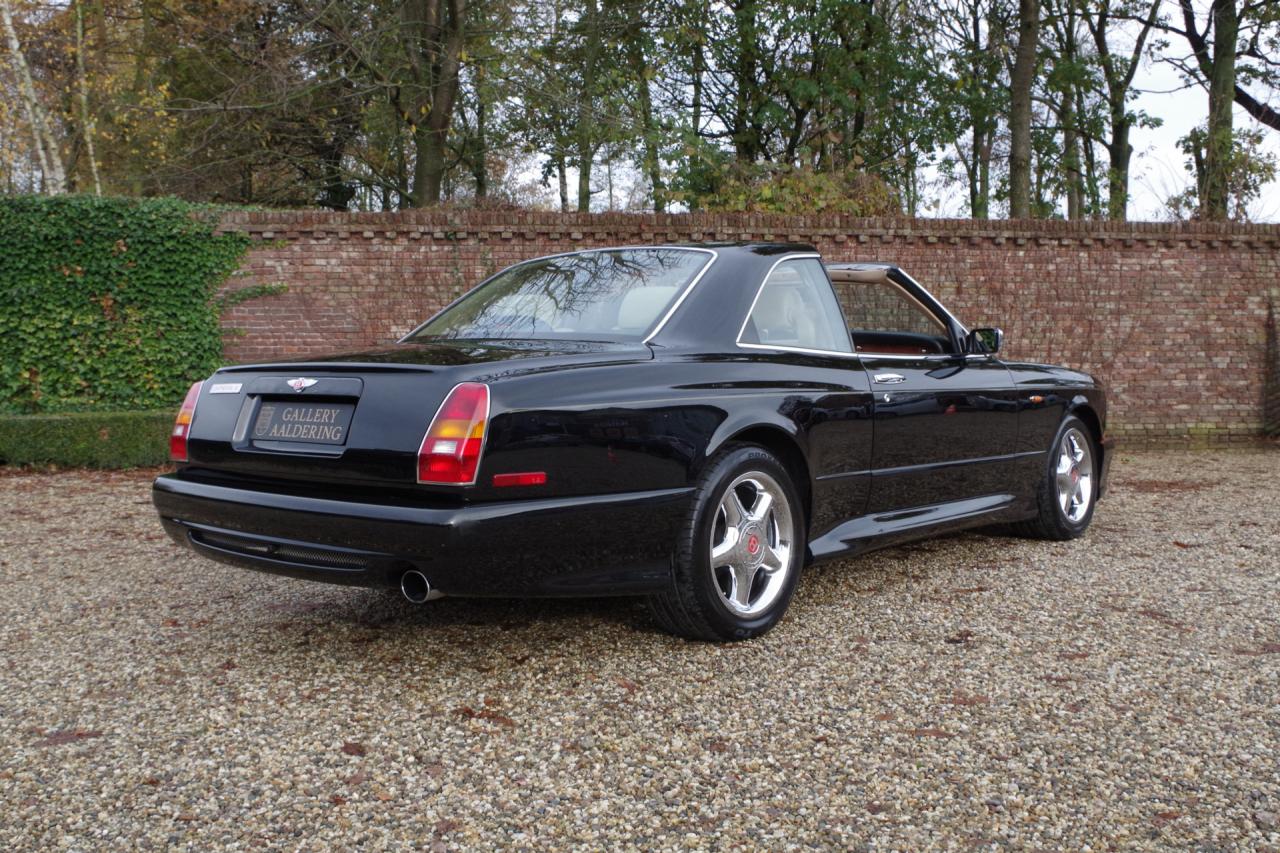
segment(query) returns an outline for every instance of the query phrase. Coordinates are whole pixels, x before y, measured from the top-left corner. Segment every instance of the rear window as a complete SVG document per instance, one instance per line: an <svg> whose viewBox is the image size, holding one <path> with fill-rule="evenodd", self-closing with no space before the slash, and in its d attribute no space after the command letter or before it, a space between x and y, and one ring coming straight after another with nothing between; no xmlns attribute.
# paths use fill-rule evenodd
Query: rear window
<svg viewBox="0 0 1280 853"><path fill-rule="evenodd" d="M714 256L708 252L677 248L642 248L585 252L534 260L503 270L405 338L406 342L436 339L562 339L614 341L642 339Z"/></svg>

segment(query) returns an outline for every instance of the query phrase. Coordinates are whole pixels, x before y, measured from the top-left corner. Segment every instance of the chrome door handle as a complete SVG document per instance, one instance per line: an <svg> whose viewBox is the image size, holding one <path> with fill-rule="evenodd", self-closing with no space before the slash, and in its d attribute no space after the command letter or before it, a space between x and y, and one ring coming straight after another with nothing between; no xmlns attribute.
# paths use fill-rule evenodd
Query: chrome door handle
<svg viewBox="0 0 1280 853"><path fill-rule="evenodd" d="M905 381L906 377L900 374L894 373L882 373L874 375L874 382L881 384L897 384Z"/></svg>

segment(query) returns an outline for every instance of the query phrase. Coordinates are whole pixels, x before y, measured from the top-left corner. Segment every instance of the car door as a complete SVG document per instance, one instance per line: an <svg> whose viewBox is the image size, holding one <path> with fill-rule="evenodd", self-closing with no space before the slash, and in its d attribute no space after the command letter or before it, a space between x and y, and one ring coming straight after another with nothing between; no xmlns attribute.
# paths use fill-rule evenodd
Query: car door
<svg viewBox="0 0 1280 853"><path fill-rule="evenodd" d="M798 394L793 400L784 401L782 415L802 423L807 439L808 462L813 479L811 535L815 539L839 524L864 513L869 487L872 440L870 396L867 377L855 352L835 294L818 254L795 254L778 260L763 281L739 332L738 347L756 351L759 365L786 364L793 367L797 388L811 388L815 381L828 386L828 392L808 401ZM791 407L802 403L802 412L791 411Z"/></svg>
<svg viewBox="0 0 1280 853"><path fill-rule="evenodd" d="M864 267L857 276L831 271L850 321L852 340L870 379L873 396L873 442L868 513L930 505L1005 492L1013 486L1012 458L1017 438L1017 405L1011 373L994 355L964 355L958 324L918 285L894 268Z"/></svg>

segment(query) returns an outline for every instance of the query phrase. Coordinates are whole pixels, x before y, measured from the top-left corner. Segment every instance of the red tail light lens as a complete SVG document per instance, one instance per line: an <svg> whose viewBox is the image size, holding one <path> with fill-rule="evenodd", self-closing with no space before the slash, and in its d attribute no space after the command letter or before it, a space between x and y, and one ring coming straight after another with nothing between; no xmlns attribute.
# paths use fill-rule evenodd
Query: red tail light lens
<svg viewBox="0 0 1280 853"><path fill-rule="evenodd" d="M197 402L203 382L195 382L190 386L179 411L170 438L170 460L180 462L188 461L187 441Z"/></svg>
<svg viewBox="0 0 1280 853"><path fill-rule="evenodd" d="M474 485L482 452L490 402L488 386L480 383L462 383L453 388L436 414L420 446L417 459L419 484Z"/></svg>

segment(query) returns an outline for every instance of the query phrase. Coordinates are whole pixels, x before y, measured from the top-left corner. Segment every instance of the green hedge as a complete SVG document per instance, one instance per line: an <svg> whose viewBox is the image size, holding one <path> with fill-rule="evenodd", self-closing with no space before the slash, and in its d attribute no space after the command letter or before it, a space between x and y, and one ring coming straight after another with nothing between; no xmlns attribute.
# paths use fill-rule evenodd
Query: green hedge
<svg viewBox="0 0 1280 853"><path fill-rule="evenodd" d="M222 354L216 290L238 266L249 242L244 234L214 235L218 209L167 199L136 199L62 196L0 198L0 413L28 413L96 410L170 410L179 404L190 382L208 376L218 365Z"/></svg>
<svg viewBox="0 0 1280 853"><path fill-rule="evenodd" d="M15 465L50 464L71 467L120 468L161 465L168 461L168 441L176 412L90 412L44 415L0 415L0 463Z"/></svg>

